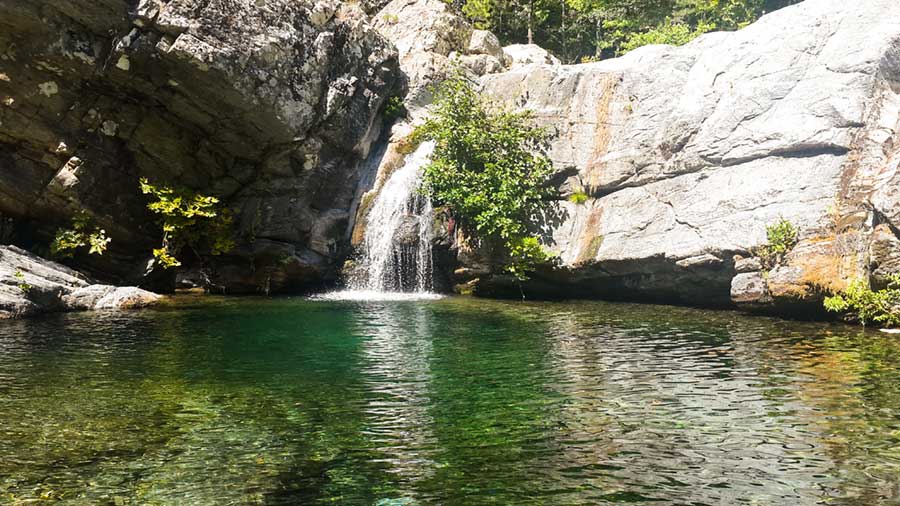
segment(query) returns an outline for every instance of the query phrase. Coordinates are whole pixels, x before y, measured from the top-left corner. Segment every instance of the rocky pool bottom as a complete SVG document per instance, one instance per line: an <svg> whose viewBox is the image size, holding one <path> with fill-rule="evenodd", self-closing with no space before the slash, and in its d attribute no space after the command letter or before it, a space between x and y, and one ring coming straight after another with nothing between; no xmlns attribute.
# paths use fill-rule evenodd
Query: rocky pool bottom
<svg viewBox="0 0 900 506"><path fill-rule="evenodd" d="M44 498L61 504L208 505L240 504L481 505L650 503L678 505L787 504L879 505L900 502L900 338L837 324L813 324L662 306L597 303L522 303L463 298L382 302L285 299L183 298L176 305L138 312L74 313L0 323L0 503L27 504Z"/></svg>

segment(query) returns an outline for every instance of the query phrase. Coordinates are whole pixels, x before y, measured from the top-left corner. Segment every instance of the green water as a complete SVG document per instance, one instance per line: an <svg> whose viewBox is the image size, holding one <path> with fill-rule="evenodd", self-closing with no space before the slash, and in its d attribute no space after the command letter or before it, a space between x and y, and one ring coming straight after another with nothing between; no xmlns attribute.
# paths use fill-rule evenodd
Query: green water
<svg viewBox="0 0 900 506"><path fill-rule="evenodd" d="M900 504L900 338L840 325L807 324L667 307L593 303L522 303L464 299L379 303L314 301L298 299L187 299L176 308L138 312L60 315L0 324L0 504L221 505L238 504L459 505L556 505L631 503L693 505Z"/></svg>

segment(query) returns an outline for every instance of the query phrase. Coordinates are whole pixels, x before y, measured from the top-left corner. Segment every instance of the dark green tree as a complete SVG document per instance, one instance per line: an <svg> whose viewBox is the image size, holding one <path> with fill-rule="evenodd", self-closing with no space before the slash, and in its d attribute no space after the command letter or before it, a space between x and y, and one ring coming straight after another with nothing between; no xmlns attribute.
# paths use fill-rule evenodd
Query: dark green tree
<svg viewBox="0 0 900 506"><path fill-rule="evenodd" d="M508 257L507 270L520 279L524 279L537 264L548 261L549 256L540 243L537 233L541 222L555 203L557 192L549 182L554 168L543 152L547 138L546 132L533 124L530 112L515 112L490 106L464 77L457 76L445 82L439 89L432 117L414 133L418 139L435 141L435 148L430 164L425 167L423 191L438 205L447 206L463 227L477 238L502 244Z"/></svg>

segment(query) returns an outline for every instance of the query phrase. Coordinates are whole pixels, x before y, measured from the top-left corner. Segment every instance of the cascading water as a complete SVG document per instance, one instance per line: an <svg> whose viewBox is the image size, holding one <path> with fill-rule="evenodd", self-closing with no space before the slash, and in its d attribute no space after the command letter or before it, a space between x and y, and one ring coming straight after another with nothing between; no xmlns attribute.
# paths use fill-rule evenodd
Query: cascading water
<svg viewBox="0 0 900 506"><path fill-rule="evenodd" d="M377 195L366 217L365 233L348 284L348 291L331 294L331 298L356 298L363 299L406 298L405 294L414 294L419 297L433 297L433 254L432 250L434 213L430 199L418 192L423 176L423 169L434 149L433 142L424 142L406 160L403 166L392 173Z"/></svg>

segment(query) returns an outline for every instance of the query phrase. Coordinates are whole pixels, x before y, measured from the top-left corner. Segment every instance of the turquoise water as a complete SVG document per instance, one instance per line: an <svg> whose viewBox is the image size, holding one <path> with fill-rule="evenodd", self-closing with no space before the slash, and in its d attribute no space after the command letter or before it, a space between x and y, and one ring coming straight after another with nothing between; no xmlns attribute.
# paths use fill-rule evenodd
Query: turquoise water
<svg viewBox="0 0 900 506"><path fill-rule="evenodd" d="M141 312L68 314L0 324L0 503L191 505L267 504L432 505L556 505L638 503L669 505L872 505L900 503L900 338L846 326L801 323L668 307L594 303L523 303L454 298L434 301L370 303L295 299L183 299L178 306Z"/></svg>

